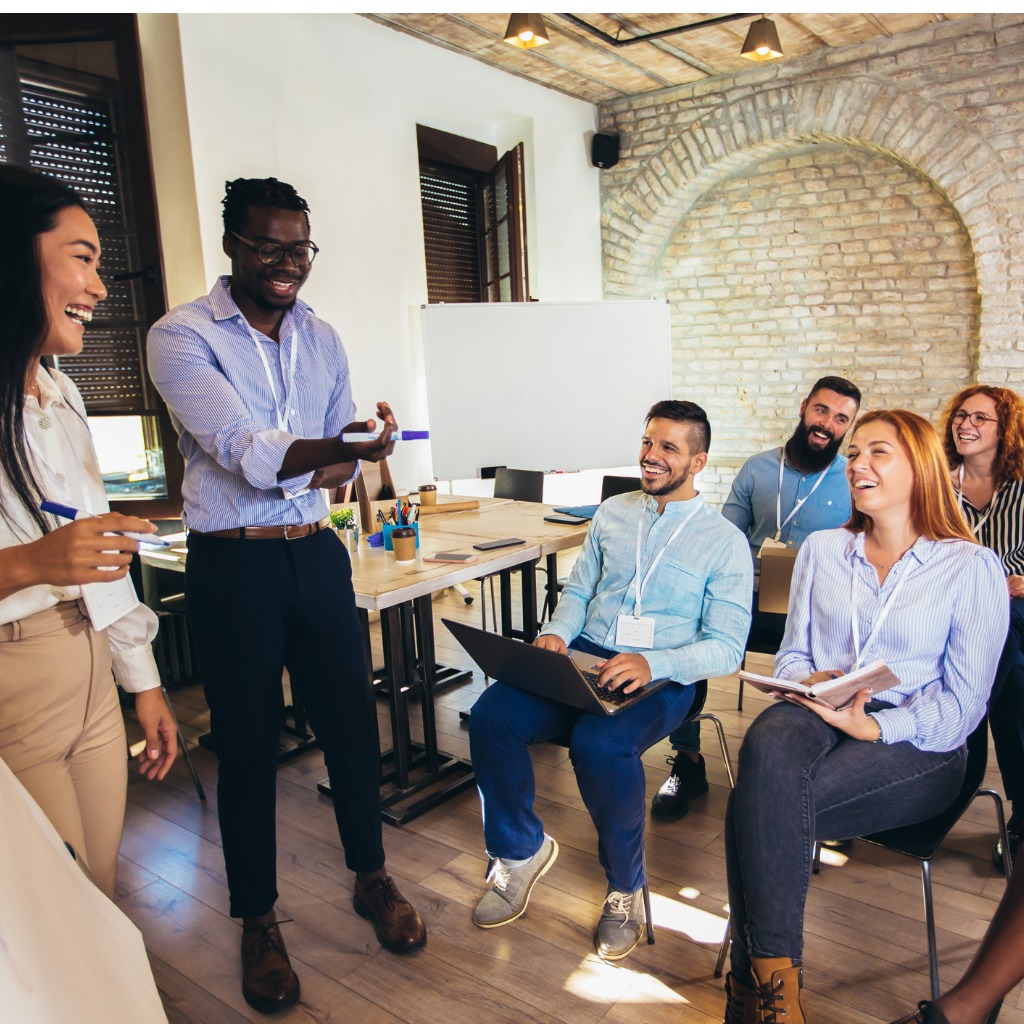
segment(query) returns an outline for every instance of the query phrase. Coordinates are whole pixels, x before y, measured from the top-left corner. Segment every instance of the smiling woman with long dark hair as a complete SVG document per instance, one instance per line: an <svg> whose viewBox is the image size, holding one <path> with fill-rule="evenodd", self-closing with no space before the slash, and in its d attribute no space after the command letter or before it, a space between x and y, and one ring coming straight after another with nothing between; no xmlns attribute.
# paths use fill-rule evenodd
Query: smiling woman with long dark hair
<svg viewBox="0 0 1024 1024"><path fill-rule="evenodd" d="M147 738L139 769L148 777L164 777L176 754L176 737L149 645L156 631L155 615L139 604L103 628L110 615L99 610L111 597L110 587L128 588L125 578L138 543L114 531L151 532L156 528L145 520L110 513L80 394L65 374L44 368L40 357L77 355L94 308L107 294L97 271L101 253L98 234L77 193L49 176L7 165L0 166L0 270L7 294L0 306L0 577L0 754L66 841L80 853L103 890L113 896L117 853L123 824L126 780L125 736L114 680L136 695L136 711ZM90 515L65 526L39 508L44 498L71 506ZM121 592L124 606L132 603L132 594Z"/></svg>
<svg viewBox="0 0 1024 1024"><path fill-rule="evenodd" d="M974 540L959 513L937 434L925 420L910 411L869 412L858 422L849 445L847 470L854 510L845 528L815 533L805 541L796 560L786 633L774 666L776 677L814 683L881 659L899 682L881 693L860 692L849 707L839 710L793 695L764 711L749 728L740 753L737 780L726 816L726 857L734 935L725 1024L754 1024L768 1018L804 1024L801 995L803 918L814 840L851 838L927 819L943 810L960 790L966 762L965 740L984 716L1008 615L1003 574L994 555Z"/></svg>

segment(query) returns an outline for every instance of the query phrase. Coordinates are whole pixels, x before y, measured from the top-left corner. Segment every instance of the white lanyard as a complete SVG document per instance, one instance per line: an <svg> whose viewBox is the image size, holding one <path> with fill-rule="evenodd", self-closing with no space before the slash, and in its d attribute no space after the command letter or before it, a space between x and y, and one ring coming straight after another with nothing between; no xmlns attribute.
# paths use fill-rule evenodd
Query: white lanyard
<svg viewBox="0 0 1024 1024"><path fill-rule="evenodd" d="M278 428L283 432L288 432L289 412L295 375L298 342L295 337L291 335L291 347L289 369L287 374L282 373L284 380L284 402L283 407L279 404L273 376L265 353L256 331L243 317L252 337L263 366L274 404ZM284 339L277 345L279 346L284 343Z"/></svg>
<svg viewBox="0 0 1024 1024"><path fill-rule="evenodd" d="M34 460L45 472L49 482L47 496L51 500L58 499L61 503L81 507L81 510L91 515L95 514L88 484L82 473L82 464L87 459L92 462L98 476L100 470L91 450L86 454L76 445L56 407L59 403L52 401L47 412L41 410L41 414L57 424L64 435L66 443L66 451L73 455L66 469L75 475L79 484L78 494L73 493L68 482L68 474L50 464L29 430L25 429L25 438ZM63 402L63 406L75 414L80 415L68 403Z"/></svg>
<svg viewBox="0 0 1024 1024"><path fill-rule="evenodd" d="M880 630L896 602L900 590L912 570L908 567L904 567L899 579L890 592L863 647L863 652L870 650L876 640ZM855 659L854 669L860 668L862 664L862 650L860 642L858 603L859 591L858 568L855 562L852 566L851 595L851 610L852 628Z"/></svg>
<svg viewBox="0 0 1024 1024"><path fill-rule="evenodd" d="M781 518L781 498L785 461L785 449L783 448L780 453L779 480L778 487L776 517L776 528L775 541L780 539L782 530L799 510L813 494L823 480L828 471L834 463L830 463L828 467L820 473L810 491L805 496L795 503L794 507L784 521Z"/></svg>
<svg viewBox="0 0 1024 1024"><path fill-rule="evenodd" d="M991 516L998 492L995 492L988 506L988 510L985 514L972 528L973 536L978 537L982 528ZM964 465L961 463L958 472L958 502L960 510L963 511L963 506L964 502L963 491Z"/></svg>
<svg viewBox="0 0 1024 1024"><path fill-rule="evenodd" d="M690 520L700 509L703 505L703 498L699 497L692 510L683 519L675 529L656 556L641 580L641 575L642 534L646 509L642 508L637 530L636 555L636 570L634 580L636 591L634 611L634 616L639 618L641 614L641 602L644 591L655 569L664 553Z"/></svg>

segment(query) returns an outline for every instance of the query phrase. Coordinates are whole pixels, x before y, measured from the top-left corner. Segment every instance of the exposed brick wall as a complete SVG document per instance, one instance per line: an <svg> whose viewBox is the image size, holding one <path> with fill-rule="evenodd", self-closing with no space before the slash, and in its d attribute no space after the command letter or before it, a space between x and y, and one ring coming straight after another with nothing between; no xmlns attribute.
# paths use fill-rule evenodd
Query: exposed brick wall
<svg viewBox="0 0 1024 1024"><path fill-rule="evenodd" d="M706 404L715 428L716 491L728 485L729 464L788 436L805 386L822 372L845 372L865 388L867 406L904 405L932 418L951 391L974 379L1019 385L1024 377L1023 295L1024 159L1024 15L978 15L888 39L755 68L744 74L607 103L600 107L599 129L622 135L622 158L615 170L602 172L605 279L607 297L669 297L673 307L674 392ZM757 233L762 225L772 228L767 241Z"/></svg>

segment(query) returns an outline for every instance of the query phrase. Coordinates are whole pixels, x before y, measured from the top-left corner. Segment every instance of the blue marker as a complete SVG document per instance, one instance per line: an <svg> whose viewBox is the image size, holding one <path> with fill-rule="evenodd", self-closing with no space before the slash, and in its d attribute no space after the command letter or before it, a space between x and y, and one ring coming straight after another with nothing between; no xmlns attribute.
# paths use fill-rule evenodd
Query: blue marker
<svg viewBox="0 0 1024 1024"><path fill-rule="evenodd" d="M41 510L59 517L73 521L88 518L96 518L93 514L76 509L72 507L50 501L45 499L40 506ZM158 537L154 534L146 534L123 531L111 531L140 542L159 547L171 547L170 543Z"/></svg>
<svg viewBox="0 0 1024 1024"><path fill-rule="evenodd" d="M357 443L377 440L380 435L366 432L347 432L340 435L340 440L344 443ZM393 433L392 440L408 441L429 439L429 431L400 430Z"/></svg>

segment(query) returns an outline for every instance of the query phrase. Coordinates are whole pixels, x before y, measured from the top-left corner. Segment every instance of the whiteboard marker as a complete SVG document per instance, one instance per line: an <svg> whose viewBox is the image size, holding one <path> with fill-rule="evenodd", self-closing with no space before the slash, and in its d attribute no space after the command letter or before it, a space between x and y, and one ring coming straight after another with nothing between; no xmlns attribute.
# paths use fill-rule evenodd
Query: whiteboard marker
<svg viewBox="0 0 1024 1024"><path fill-rule="evenodd" d="M374 441L381 435L367 432L345 432L340 435L341 443L354 443ZM406 441L429 439L429 431L400 430L393 433L391 440L399 440Z"/></svg>

